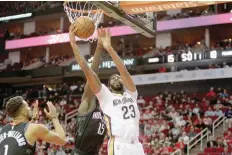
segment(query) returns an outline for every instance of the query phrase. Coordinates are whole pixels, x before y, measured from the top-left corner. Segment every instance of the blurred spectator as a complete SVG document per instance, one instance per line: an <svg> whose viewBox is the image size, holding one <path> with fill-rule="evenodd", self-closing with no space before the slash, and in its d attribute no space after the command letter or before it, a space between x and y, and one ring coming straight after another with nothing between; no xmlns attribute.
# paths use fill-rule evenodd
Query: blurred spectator
<svg viewBox="0 0 232 155"><path fill-rule="evenodd" d="M194 126L191 126L190 128L190 132L188 134L189 139L192 140L197 134L195 131L195 130Z"/></svg>
<svg viewBox="0 0 232 155"><path fill-rule="evenodd" d="M144 114L143 113L143 118L144 120L148 120L152 118L152 115L149 110L146 110Z"/></svg>
<svg viewBox="0 0 232 155"><path fill-rule="evenodd" d="M217 146L217 142L214 140L212 136L211 137L210 135L209 140L207 143L207 147L209 148L216 147Z"/></svg>
<svg viewBox="0 0 232 155"><path fill-rule="evenodd" d="M166 68L162 65L159 69L160 74L161 73L165 73L166 72Z"/></svg>
<svg viewBox="0 0 232 155"><path fill-rule="evenodd" d="M224 89L223 92L219 93L220 97L223 98L228 98L229 94L228 96L227 91L228 90Z"/></svg>
<svg viewBox="0 0 232 155"><path fill-rule="evenodd" d="M144 96L140 96L138 100L137 98L137 102L140 107L144 107L146 102L143 97Z"/></svg>
<svg viewBox="0 0 232 155"><path fill-rule="evenodd" d="M206 95L206 97L213 97L217 94L214 92L214 88L212 86L209 91Z"/></svg>
<svg viewBox="0 0 232 155"><path fill-rule="evenodd" d="M154 126L150 125L151 124L146 124L144 130L144 134L147 136L149 136L153 134L154 132Z"/></svg>
<svg viewBox="0 0 232 155"><path fill-rule="evenodd" d="M56 155L66 155L66 154L61 146L58 151L57 150Z"/></svg>
<svg viewBox="0 0 232 155"><path fill-rule="evenodd" d="M198 104L196 104L196 105L193 109L193 114L196 114L197 116L200 115L200 110L201 110Z"/></svg>
<svg viewBox="0 0 232 155"><path fill-rule="evenodd" d="M186 132L182 132L182 135L180 136L178 141L182 141L180 140L181 138L183 142L186 146L187 145L190 139L186 134Z"/></svg>
<svg viewBox="0 0 232 155"><path fill-rule="evenodd" d="M224 141L222 137L218 137L216 141L216 146L219 147L227 147L227 144L225 140Z"/></svg>
<svg viewBox="0 0 232 155"><path fill-rule="evenodd" d="M205 113L205 117L208 117L215 116L215 112L213 111L211 107L208 107L208 109Z"/></svg>
<svg viewBox="0 0 232 155"><path fill-rule="evenodd" d="M228 147L224 147L224 152L219 155L232 155L232 153L228 151Z"/></svg>
<svg viewBox="0 0 232 155"><path fill-rule="evenodd" d="M219 117L223 115L222 109L221 111L219 108L215 108L214 114L216 114L214 115Z"/></svg>
<svg viewBox="0 0 232 155"><path fill-rule="evenodd" d="M231 128L232 126L232 109L230 105L229 108L225 113L225 116L227 120L225 121L228 123L228 127Z"/></svg>

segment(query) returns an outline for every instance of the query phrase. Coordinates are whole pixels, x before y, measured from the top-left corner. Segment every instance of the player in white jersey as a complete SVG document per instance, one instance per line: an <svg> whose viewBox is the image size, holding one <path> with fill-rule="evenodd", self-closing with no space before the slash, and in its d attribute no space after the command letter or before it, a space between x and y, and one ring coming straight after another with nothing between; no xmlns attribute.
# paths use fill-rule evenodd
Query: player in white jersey
<svg viewBox="0 0 232 155"><path fill-rule="evenodd" d="M108 155L144 155L142 144L138 141L139 133L139 123L140 115L137 104L137 96L138 96L136 87L132 79L123 62L111 45L111 35L109 29L98 29L98 39L100 39L105 49L106 49L113 60L121 76L114 74L109 80L109 89L103 84L100 81L97 75L91 70L83 56L81 54L75 41L75 33L76 29L75 25L70 25L70 41L75 57L86 77L89 84L93 91L96 95L99 101L102 110L105 115L105 119L107 124L108 133L110 140L108 146Z"/></svg>

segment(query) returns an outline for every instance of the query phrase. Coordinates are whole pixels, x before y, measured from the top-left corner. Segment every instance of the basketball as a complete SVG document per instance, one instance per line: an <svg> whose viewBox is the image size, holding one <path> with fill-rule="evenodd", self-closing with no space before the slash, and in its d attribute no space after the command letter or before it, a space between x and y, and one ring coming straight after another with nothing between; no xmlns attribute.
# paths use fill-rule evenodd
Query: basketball
<svg viewBox="0 0 232 155"><path fill-rule="evenodd" d="M75 23L75 26L77 29L75 33L76 36L82 39L84 39L88 38L92 36L95 30L95 25L94 21L87 17L81 16L83 17L80 17L76 19L74 25Z"/></svg>

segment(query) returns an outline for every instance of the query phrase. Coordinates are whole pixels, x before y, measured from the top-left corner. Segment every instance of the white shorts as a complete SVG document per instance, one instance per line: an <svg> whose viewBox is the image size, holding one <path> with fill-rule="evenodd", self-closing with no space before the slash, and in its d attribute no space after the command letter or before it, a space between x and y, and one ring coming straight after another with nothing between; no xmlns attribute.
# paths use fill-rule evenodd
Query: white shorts
<svg viewBox="0 0 232 155"><path fill-rule="evenodd" d="M131 142L124 140L116 138L112 138L109 140L108 147L108 155L145 155L142 144L139 142L138 141L136 142L131 141Z"/></svg>

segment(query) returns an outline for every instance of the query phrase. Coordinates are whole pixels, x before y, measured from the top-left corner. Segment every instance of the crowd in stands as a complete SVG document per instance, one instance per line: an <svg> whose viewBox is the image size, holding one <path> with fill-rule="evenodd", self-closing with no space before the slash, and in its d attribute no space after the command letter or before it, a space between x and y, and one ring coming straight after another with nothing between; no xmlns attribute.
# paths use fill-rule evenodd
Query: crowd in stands
<svg viewBox="0 0 232 155"><path fill-rule="evenodd" d="M218 88L218 89L211 88L207 93L193 94L189 94L183 91L176 93L166 92L157 94L153 96L144 97L140 96L138 99L138 103L141 115L140 126L140 137L139 139L143 144L146 155L167 155L176 150L181 149L183 153L186 152L186 147L189 142L196 137L198 133L205 129L207 129L209 133L212 133L212 125L214 120L225 114L228 120L228 125L232 128L232 112L231 108L232 102L232 95L225 89ZM46 125L50 128L49 122L46 118L42 110L45 106L46 101L52 101L55 105L59 114L59 118L62 124L66 126L66 131L69 142L65 147L60 147L53 145L49 145L43 142L37 142L37 155L69 155L73 147L75 128L75 118L72 118L65 123L65 115L69 112L78 108L80 103L80 96L83 92L84 86L84 82L80 81L71 85L67 85L66 83L50 87L45 86L28 88L18 90L16 94L21 94L32 107L35 100L39 100L39 105L41 109L39 113L40 115L38 122ZM229 131L223 137L219 137L215 142L212 138L207 144L208 147L213 148L223 148L223 151L230 150L231 140L232 135L231 133L232 129L229 127ZM1 126L12 120L7 116L4 111L0 111L0 116ZM99 155L107 155L107 137L100 151Z"/></svg>
<svg viewBox="0 0 232 155"><path fill-rule="evenodd" d="M136 54L134 53L138 54L139 57L141 52L142 53L144 58L155 56L160 56L170 54L180 53L184 53L190 51L194 53L196 53L209 50L227 50L232 48L232 40L230 39L225 39L223 40L219 40L215 42L217 43L211 46L212 47L207 47L204 40L199 41L192 44L184 44L184 43L176 45L169 46L164 48L162 47L155 47L157 46L151 47L154 49L148 48L150 49L140 49L138 50L143 50L142 52L136 51L131 53Z"/></svg>
<svg viewBox="0 0 232 155"><path fill-rule="evenodd" d="M14 2L10 2L6 3L0 3L0 10L4 10L0 12L0 16L4 16L12 14L17 14L26 12L39 11L43 11L49 9L47 8L52 8L63 5L62 4L62 2L20 2L12 3ZM180 11L182 12L172 14L168 14L167 11L161 11L157 13L157 20L169 20L185 18L207 15L211 15L215 14L215 6L212 5L205 9L199 11L198 9L184 9ZM21 34L17 33L17 34L10 32L6 29L6 38L7 40L18 39L26 38L45 35L53 34L57 34L61 32L59 30L55 30L52 28L49 30L47 30L43 32L34 32L28 35ZM102 23L101 22L99 26L108 27L119 26L124 24L118 20L112 19L112 21ZM224 11L220 13L225 13L230 12L231 8L231 4L229 3L224 5L226 7L222 7ZM135 18L140 17L139 19L144 19L141 17L146 16L144 17L147 18L145 13L144 15L139 14L140 15L133 15ZM153 17L152 20L154 19Z"/></svg>
<svg viewBox="0 0 232 155"><path fill-rule="evenodd" d="M224 112L228 113L227 112L228 107L231 106L232 96L230 96L226 90L218 89L211 88L207 94L186 94L185 92L177 93L168 93L170 92L161 93L156 96L145 98L141 97L137 100L141 108L141 140L143 141L145 150L148 155L163 155L170 154L173 150L178 149L182 149L183 153L186 152L186 145L201 131L206 128L207 128L209 132L212 132L212 127L213 121L224 114Z"/></svg>
<svg viewBox="0 0 232 155"><path fill-rule="evenodd" d="M210 136L208 141L207 142L207 146L204 150L204 153L200 153L199 155L205 155L209 154L218 155L231 155L232 153L232 110L231 106L232 102L232 96L229 96L225 89L223 92L219 94L222 99L223 97L224 101L223 100L224 104L226 100L227 106L227 109L223 111L225 112L226 124L228 130L218 137L216 137ZM212 91L207 94L209 95L216 95L215 92Z"/></svg>
<svg viewBox="0 0 232 155"><path fill-rule="evenodd" d="M62 2L50 1L36 1L38 2L30 1L18 1L14 2L0 2L0 8L1 12L0 13L0 17L5 16L16 15L18 14L31 12L44 11L50 8L54 8L58 6L62 5Z"/></svg>
<svg viewBox="0 0 232 155"><path fill-rule="evenodd" d="M142 48L141 49L139 45L130 43L126 44L120 41L118 43L115 49L121 58L122 57L135 57L145 59L151 57L158 56L162 56L170 54L178 54L185 53L189 51L193 52L191 53L196 53L204 51L215 50L228 50L232 48L231 44L232 40L230 39L224 39L226 40L221 40L217 41L215 45L210 48L205 45L205 41L203 40L191 45L183 44L176 45L170 46L164 48L162 47L158 47ZM76 60L67 55L52 55L47 61L45 57L46 56L42 56L37 58L29 58L23 62L22 62L11 64L11 62L9 59L5 59L1 66L0 64L0 71L6 71L6 72L22 70L29 70L42 67L45 67L57 65L66 66L61 64L66 61L70 59L73 63ZM216 68L229 67L230 65L225 62L222 64L209 64L209 66L201 67L202 68L197 67L193 69L197 69ZM174 69L170 69L170 71L193 70L190 68L176 68ZM167 72L167 71L162 64L158 72ZM91 56L92 55L87 55L86 57L87 61ZM69 65L71 63L69 63L65 65ZM37 65L32 65L32 64L36 64Z"/></svg>
<svg viewBox="0 0 232 155"><path fill-rule="evenodd" d="M62 33L58 30L53 29L55 28L51 28L50 30L46 30L42 32L35 32L31 33L28 35L21 34L20 32L16 32L16 33L12 32L8 32L10 31L6 29L4 33L5 39L7 40L22 39L33 37L35 37L47 35L57 34Z"/></svg>
<svg viewBox="0 0 232 155"><path fill-rule="evenodd" d="M13 64L11 62L9 59L5 59L3 65L1 66L0 64L0 71L2 70L4 72L9 72L23 70L29 70L39 68L51 66L57 66L64 62L70 58L68 55L62 55L64 56L58 55L54 55L56 56L52 56L46 61L44 56L38 57L39 58L28 59L22 62L17 62Z"/></svg>

